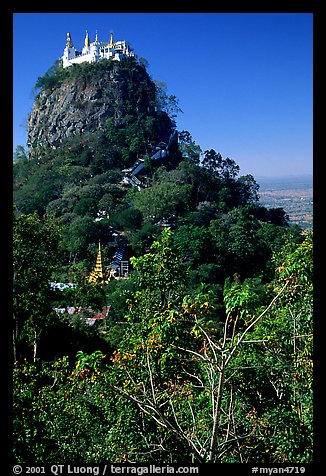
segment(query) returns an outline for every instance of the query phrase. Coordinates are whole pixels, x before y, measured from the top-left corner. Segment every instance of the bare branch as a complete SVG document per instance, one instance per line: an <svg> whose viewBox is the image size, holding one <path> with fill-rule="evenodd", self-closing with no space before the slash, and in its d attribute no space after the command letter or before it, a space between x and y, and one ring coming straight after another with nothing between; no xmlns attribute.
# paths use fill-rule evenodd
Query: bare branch
<svg viewBox="0 0 326 476"><path fill-rule="evenodd" d="M253 328L258 321L265 315L284 291L287 286L289 283L288 280L279 292L273 299L270 303L260 315L252 321L252 322L244 331L237 342L231 350L226 360L225 365L226 366L227 366L231 358L234 353L238 348L244 339L245 335L249 332L251 328ZM225 344L225 338L224 341L223 348Z"/></svg>
<svg viewBox="0 0 326 476"><path fill-rule="evenodd" d="M195 451L195 452L201 461L202 460L202 456L201 454L202 452L197 448L195 443L189 438L187 436L182 429L178 421L173 404L172 400L170 400L170 404L175 421L176 424L179 431L179 434L182 440Z"/></svg>
<svg viewBox="0 0 326 476"><path fill-rule="evenodd" d="M202 380L197 376L196 375L189 372L183 367L182 366L183 371L189 376L199 381L201 385L199 386L195 386L194 384L194 387L201 388L207 388L204 384Z"/></svg>
<svg viewBox="0 0 326 476"><path fill-rule="evenodd" d="M215 360L217 360L216 353L215 355L214 346L218 351L222 350L221 348L215 341L209 332L199 323L198 319L196 319L196 323L197 325L201 330L204 334L211 347L212 351L214 355Z"/></svg>
<svg viewBox="0 0 326 476"><path fill-rule="evenodd" d="M173 345L170 347L173 347L179 350L181 350L187 352L196 356L201 360L204 362L208 362L209 363L217 366L218 370L220 370L218 364L213 360L207 358L201 354L192 350L188 349L178 346Z"/></svg>
<svg viewBox="0 0 326 476"><path fill-rule="evenodd" d="M150 380L150 382L152 394L154 404L156 405L156 397L155 393L154 388L153 376L149 359L149 355L147 350L146 355L146 357L149 374Z"/></svg>

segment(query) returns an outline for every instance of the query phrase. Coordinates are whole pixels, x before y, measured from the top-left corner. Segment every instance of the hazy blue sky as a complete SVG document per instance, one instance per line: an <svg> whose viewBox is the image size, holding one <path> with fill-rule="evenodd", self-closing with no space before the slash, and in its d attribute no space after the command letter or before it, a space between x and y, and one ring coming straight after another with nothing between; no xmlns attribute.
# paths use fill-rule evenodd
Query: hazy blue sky
<svg viewBox="0 0 326 476"><path fill-rule="evenodd" d="M108 41L112 30L115 40L128 40L137 55L149 61L148 71L152 78L166 83L168 93L177 96L181 111L176 120L178 130L188 130L203 150L213 148L223 156L233 158L240 167L240 175L250 173L257 177L312 173L312 133L313 15L309 13L14 13L14 148L18 145L26 145L26 123L33 104L32 90L38 77L43 75L63 53L67 31L71 34L76 49L82 49L87 28L92 42L97 29L100 41Z"/></svg>

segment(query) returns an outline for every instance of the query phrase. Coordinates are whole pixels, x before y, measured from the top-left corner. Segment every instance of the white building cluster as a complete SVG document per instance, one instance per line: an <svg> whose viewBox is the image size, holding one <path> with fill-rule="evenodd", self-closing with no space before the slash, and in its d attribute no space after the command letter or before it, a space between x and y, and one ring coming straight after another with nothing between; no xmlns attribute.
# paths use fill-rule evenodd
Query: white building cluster
<svg viewBox="0 0 326 476"><path fill-rule="evenodd" d="M91 63L99 61L103 59L110 59L120 61L122 57L130 57L134 56L129 44L127 41L120 41L114 42L113 37L113 33L110 34L110 39L109 43L99 41L97 32L94 43L90 41L87 29L83 48L81 52L77 51L72 42L70 33L67 33L66 45L63 56L61 57L63 69L74 64L79 64L85 62Z"/></svg>

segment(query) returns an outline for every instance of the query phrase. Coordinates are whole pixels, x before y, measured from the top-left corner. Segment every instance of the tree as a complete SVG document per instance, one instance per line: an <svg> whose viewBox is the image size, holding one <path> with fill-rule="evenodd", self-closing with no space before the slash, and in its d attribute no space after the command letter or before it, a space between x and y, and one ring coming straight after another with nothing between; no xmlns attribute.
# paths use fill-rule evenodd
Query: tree
<svg viewBox="0 0 326 476"><path fill-rule="evenodd" d="M195 268L199 264L210 262L212 260L211 251L211 237L207 228L190 224L188 225L183 225L179 227L174 235L174 244L183 259Z"/></svg>
<svg viewBox="0 0 326 476"><path fill-rule="evenodd" d="M223 261L223 266L225 271L229 276L235 273L240 273L242 278L249 277L259 273L264 273L266 268L270 268L270 262L273 250L276 243L281 244L284 239L284 230L272 225L268 228L267 224L259 220L256 215L256 207L249 205L233 208L228 212L216 219L211 221L209 228L211 234L216 257Z"/></svg>
<svg viewBox="0 0 326 476"><path fill-rule="evenodd" d="M22 145L18 145L15 150L13 158L13 162L18 162L22 160L27 160L27 154L24 147Z"/></svg>
<svg viewBox="0 0 326 476"><path fill-rule="evenodd" d="M157 99L158 107L163 111L165 111L173 120L177 115L178 113L182 112L178 104L178 100L175 95L167 95L167 88L166 84L162 81L157 81L156 79L155 83L157 92Z"/></svg>
<svg viewBox="0 0 326 476"><path fill-rule="evenodd" d="M43 77L38 77L34 89L34 93L39 89L50 89L56 85L60 80L69 75L66 71L62 69L59 59L54 62L54 63L46 72Z"/></svg>
<svg viewBox="0 0 326 476"><path fill-rule="evenodd" d="M310 362L303 356L310 356L311 334L308 327L302 328L303 336L297 333L304 314L300 313L295 317L295 324L289 325L294 290L299 293L295 301L300 300L298 284L311 280L310 243L298 247L280 268L279 278L270 292L269 302L262 302L254 284L235 282L225 288L224 298L226 314L223 320L216 320L209 296L202 294L184 295L176 274L180 273L180 263L170 246L169 232L164 232L161 243L155 243L156 254L151 253L133 261L140 287L130 303L130 311L127 317L130 324L119 349L115 352L113 372L107 383L140 410L138 425L145 427L152 421L157 428L152 435L143 436L149 459L155 456L159 461L172 456L171 452L174 447L174 462L185 459L201 462L283 462L295 460L306 462L311 459L311 422L308 416L311 401L308 396L311 388L302 381L298 384L299 375L310 368ZM296 369L294 378L288 367L294 356L291 368ZM283 397L286 386L290 391ZM303 435L290 438L302 431ZM283 371L282 381L277 380ZM286 328L287 338L282 337ZM260 435L266 436L266 443ZM300 256L299 265L295 260ZM306 408L302 412L303 401Z"/></svg>
<svg viewBox="0 0 326 476"><path fill-rule="evenodd" d="M211 149L204 152L204 157L202 160L202 165L209 170L214 174L222 179L227 182L236 178L239 172L240 168L233 159L227 158L223 159L220 153L216 153L215 149Z"/></svg>
<svg viewBox="0 0 326 476"><path fill-rule="evenodd" d="M142 227L138 230L134 231L130 230L128 234L128 239L135 254L135 256L140 256L148 251L153 242L157 239L161 231L159 226L146 221Z"/></svg>
<svg viewBox="0 0 326 476"><path fill-rule="evenodd" d="M237 180L236 185L234 188L234 192L237 197L237 201L239 205L244 205L250 203L254 203L258 202L258 197L259 185L251 174L248 174L244 176L240 176Z"/></svg>
<svg viewBox="0 0 326 476"><path fill-rule="evenodd" d="M129 232L133 230L138 229L141 227L142 218L142 214L140 210L135 208L131 207L130 208L126 208L120 211L113 214L110 219L110 223L116 228L125 230Z"/></svg>
<svg viewBox="0 0 326 476"><path fill-rule="evenodd" d="M166 229L148 254L133 260L135 271L130 279L130 285L121 289L127 308L126 319L119 323L120 331L111 364L99 350L77 352L75 364L64 357L53 362L29 364L25 361L15 365L14 374L14 451L17 461L56 462L59 454L61 461L99 462L103 460L128 463L151 462L177 463L196 462L287 463L291 462L308 463L312 460L312 239L308 234L302 243L294 244L289 241L275 256L276 275L274 281L265 286L254 280L241 281L239 277L227 280L224 289L224 313L214 305L211 293L199 292L189 293L187 269L173 246L172 232ZM120 286L116 291L121 296Z"/></svg>
<svg viewBox="0 0 326 476"><path fill-rule="evenodd" d="M308 234L303 242L298 245L288 243L275 255L276 275L273 285L273 292L279 294L279 301L276 306L272 306L262 320L247 333L245 341L247 351L239 353L234 362L242 370L235 375L234 387L242 401L243 408L247 408L247 414L237 415L250 432L251 448L249 452L244 445L242 457L257 462L281 462L285 461L310 462L312 457L312 438L313 434L312 419L312 318L313 314L312 299L312 235Z"/></svg>
<svg viewBox="0 0 326 476"><path fill-rule="evenodd" d="M60 228L57 221L46 217L41 220L35 211L34 214L14 216L13 232L13 266L14 278L13 282L14 292L14 298L13 315L14 319L13 336L13 347L15 360L22 356L22 342L28 343L33 349L33 359L36 360L37 346L41 335L51 323L53 316L49 295L49 282L52 272L57 265L60 251L59 244L61 236Z"/></svg>
<svg viewBox="0 0 326 476"><path fill-rule="evenodd" d="M227 158L223 159L220 168L220 174L223 180L227 181L234 180L237 176L239 172L240 168L233 159L231 159L227 157Z"/></svg>
<svg viewBox="0 0 326 476"><path fill-rule="evenodd" d="M90 260L93 260L94 250L97 250L99 240L103 243L105 243L112 240L112 228L108 219L105 218L97 222L89 215L83 216L73 216L71 222L64 227L63 231L64 251L68 252L70 264L80 261L85 260L91 265Z"/></svg>
<svg viewBox="0 0 326 476"><path fill-rule="evenodd" d="M14 429L14 442L13 451L16 462L23 463L30 461L37 463L55 463L58 457L64 463L74 462L93 463L112 458L112 453L108 449L110 445L110 428L115 415L110 409L110 404L103 405L104 386L99 377L104 356L99 350L86 354L81 351L77 353L75 366L65 355L54 362L30 364L25 361L15 366L13 378L14 384L14 399L13 403L14 413L13 425Z"/></svg>
<svg viewBox="0 0 326 476"><path fill-rule="evenodd" d="M79 259L87 257L88 247L90 243L98 243L97 225L94 221L94 219L87 215L76 218L65 230L65 236L64 240L66 244L67 251L70 252L71 256L74 256L73 260L76 260L77 256L79 256Z"/></svg>
<svg viewBox="0 0 326 476"><path fill-rule="evenodd" d="M188 131L182 130L184 131L179 132L179 146L182 156L183 157L198 165L200 163L200 159L201 149L199 145L196 145L191 135Z"/></svg>
<svg viewBox="0 0 326 476"><path fill-rule="evenodd" d="M179 216L185 212L189 207L191 188L190 184L181 184L177 185L172 183L163 182L155 184L151 187L134 194L132 198L132 203L133 207L141 212L146 221L155 222L164 218L170 218L174 216Z"/></svg>
<svg viewBox="0 0 326 476"><path fill-rule="evenodd" d="M221 166L223 160L221 154L216 152L214 149L212 149L204 151L204 158L202 159L202 163L203 167L207 168L212 172L218 175L218 172Z"/></svg>

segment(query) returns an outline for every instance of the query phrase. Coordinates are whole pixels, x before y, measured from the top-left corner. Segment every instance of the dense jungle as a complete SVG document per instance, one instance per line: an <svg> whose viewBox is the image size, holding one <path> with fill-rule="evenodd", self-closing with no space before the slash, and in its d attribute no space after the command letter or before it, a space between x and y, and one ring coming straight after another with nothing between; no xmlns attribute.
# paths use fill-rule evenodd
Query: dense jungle
<svg viewBox="0 0 326 476"><path fill-rule="evenodd" d="M312 361L313 331L312 230L293 225L282 208L267 208L259 204L259 186L252 175L241 175L237 162L213 149L202 150L189 131L177 130L178 99L167 93L166 85L149 77L144 60L126 58L120 62L104 61L94 64L80 64L64 69L57 63L36 82L34 107L28 122L28 150L19 145L14 153L13 270L13 398L14 460L21 463L94 463L106 461L114 463L308 463L313 460Z"/></svg>

